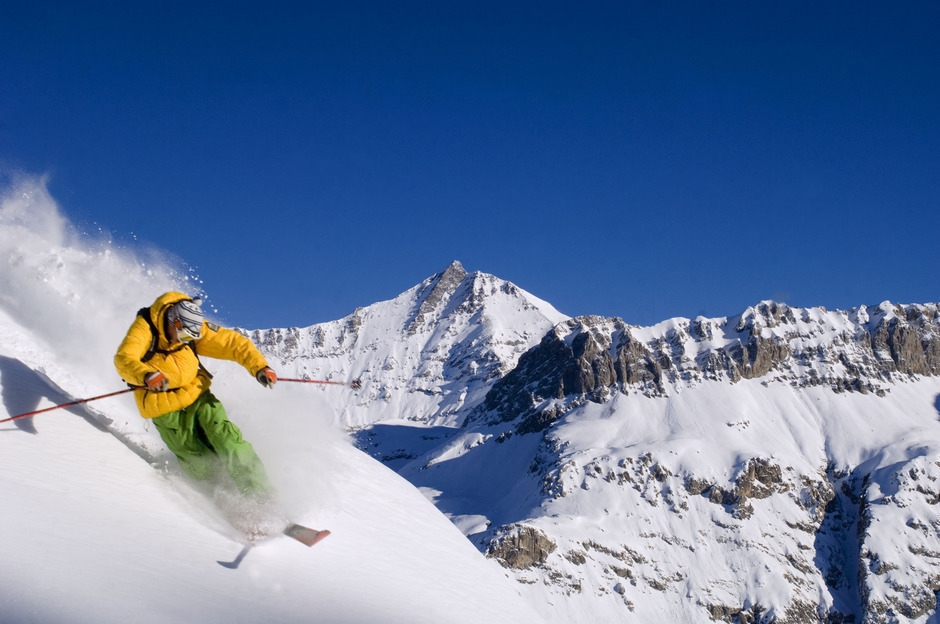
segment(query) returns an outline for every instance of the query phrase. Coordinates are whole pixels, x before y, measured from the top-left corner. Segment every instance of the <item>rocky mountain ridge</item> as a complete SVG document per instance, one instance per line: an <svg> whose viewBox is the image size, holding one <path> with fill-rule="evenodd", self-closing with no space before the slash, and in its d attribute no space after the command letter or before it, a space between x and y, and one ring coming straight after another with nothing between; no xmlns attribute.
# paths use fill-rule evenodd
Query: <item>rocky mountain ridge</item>
<svg viewBox="0 0 940 624"><path fill-rule="evenodd" d="M761 379L767 382L783 382L799 388L823 385L837 392L883 393L896 381L940 374L940 321L937 304L901 306L885 302L877 306L861 306L847 312L796 308L766 300L735 317L716 319L673 319L652 328L631 327L618 318L580 317L561 322L545 335L539 345L522 356L517 367L495 384L475 418L496 414L499 419L514 420L524 413L523 432L543 430L558 417L557 404L550 401L576 395L599 402L612 392L638 392L648 396L666 396L666 385L692 387L705 381L738 381L742 379Z"/></svg>

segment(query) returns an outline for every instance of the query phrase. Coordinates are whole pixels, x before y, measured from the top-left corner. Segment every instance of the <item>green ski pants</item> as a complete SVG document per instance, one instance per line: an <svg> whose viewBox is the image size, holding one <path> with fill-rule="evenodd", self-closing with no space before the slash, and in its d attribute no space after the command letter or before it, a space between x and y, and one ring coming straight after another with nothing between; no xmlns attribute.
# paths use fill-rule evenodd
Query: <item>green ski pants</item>
<svg viewBox="0 0 940 624"><path fill-rule="evenodd" d="M165 414L152 420L165 444L176 456L182 469L194 479L205 480L216 478L221 467L228 473L241 493L261 497L269 495L271 490L263 465L250 443L244 440L238 427L229 421L222 403L207 390L192 404L185 409Z"/></svg>

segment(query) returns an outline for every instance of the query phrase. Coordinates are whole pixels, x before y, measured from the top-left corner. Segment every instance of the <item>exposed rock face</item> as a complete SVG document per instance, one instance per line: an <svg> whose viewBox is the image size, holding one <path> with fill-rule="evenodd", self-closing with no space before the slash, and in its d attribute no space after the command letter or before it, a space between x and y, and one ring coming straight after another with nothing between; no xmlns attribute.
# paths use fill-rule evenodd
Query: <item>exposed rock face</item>
<svg viewBox="0 0 940 624"><path fill-rule="evenodd" d="M524 525L514 525L505 528L501 536L491 542L486 552L487 557L496 559L502 566L516 569L527 568L543 563L556 548L556 544L541 531L533 527Z"/></svg>
<svg viewBox="0 0 940 624"><path fill-rule="evenodd" d="M834 391L883 392L884 383L902 377L940 375L940 318L937 304L897 306L886 303L873 307L861 307L848 312L828 312L821 308L801 310L773 302L764 302L736 317L721 319L675 319L652 328L631 327L619 319L585 316L564 321L543 337L541 343L520 357L518 366L494 385L476 417L507 422L522 417L519 433L542 431L562 414L554 400L578 395L589 401L601 401L611 392L640 392L649 396L663 396L666 384L693 384L705 380L766 378L802 387L828 384Z"/></svg>
<svg viewBox="0 0 940 624"><path fill-rule="evenodd" d="M462 280L467 276L467 272L460 262L455 261L444 270L427 281L425 286L418 294L417 298L420 303L412 319L408 322L407 331L409 335L414 335L427 319L442 303L446 302L455 291Z"/></svg>
<svg viewBox="0 0 940 624"><path fill-rule="evenodd" d="M791 489L790 485L783 479L781 467L764 458L753 458L747 462L743 471L738 475L733 488L728 489L692 478L686 480L685 487L690 494L700 494L706 497L710 502L730 507L734 518L743 519L750 517L753 510L748 504L748 499L765 499L776 493L785 493Z"/></svg>

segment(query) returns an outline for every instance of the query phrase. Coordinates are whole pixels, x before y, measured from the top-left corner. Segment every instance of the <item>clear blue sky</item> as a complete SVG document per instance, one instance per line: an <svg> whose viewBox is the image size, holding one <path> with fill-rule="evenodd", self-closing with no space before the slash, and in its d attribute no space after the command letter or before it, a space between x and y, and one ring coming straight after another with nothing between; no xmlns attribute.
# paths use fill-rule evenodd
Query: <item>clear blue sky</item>
<svg viewBox="0 0 940 624"><path fill-rule="evenodd" d="M799 306L846 308L888 300L910 303L940 300L940 2L439 2L83 2L49 3L6 3L0 23L0 169L50 175L50 190L71 220L171 251L193 266L226 322L245 327L304 325L340 318L360 306L395 296L453 261L508 279L570 315L603 314L645 326L674 316L725 316L768 297Z"/></svg>

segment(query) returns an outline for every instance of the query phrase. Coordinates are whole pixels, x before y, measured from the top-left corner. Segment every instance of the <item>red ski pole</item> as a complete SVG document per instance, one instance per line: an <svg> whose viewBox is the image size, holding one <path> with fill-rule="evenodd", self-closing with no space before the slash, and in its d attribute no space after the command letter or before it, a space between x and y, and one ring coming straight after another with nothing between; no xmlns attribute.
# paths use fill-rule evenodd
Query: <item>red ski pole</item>
<svg viewBox="0 0 940 624"><path fill-rule="evenodd" d="M278 377L278 381L321 384L340 385L348 386L354 389L358 389L361 388L361 382L359 379L349 382L318 380L283 378Z"/></svg>
<svg viewBox="0 0 940 624"><path fill-rule="evenodd" d="M47 408L26 413L0 420L0 423L3 423L20 419L57 409L68 407L93 401L130 392L138 388L133 387L107 394L89 398L77 400L69 403L54 406Z"/></svg>

